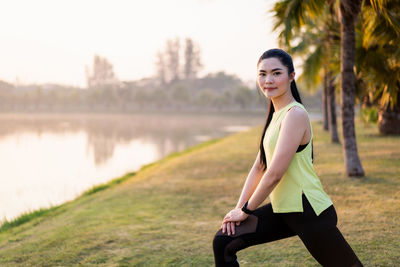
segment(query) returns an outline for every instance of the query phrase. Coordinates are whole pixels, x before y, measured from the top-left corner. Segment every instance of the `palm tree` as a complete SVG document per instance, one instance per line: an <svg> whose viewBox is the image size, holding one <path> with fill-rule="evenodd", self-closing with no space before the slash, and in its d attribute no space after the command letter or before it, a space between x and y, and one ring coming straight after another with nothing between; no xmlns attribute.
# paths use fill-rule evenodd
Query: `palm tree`
<svg viewBox="0 0 400 267"><path fill-rule="evenodd" d="M295 39L296 34L307 32L302 30L302 26L307 23L313 23L315 17L323 13L326 8L326 3L330 7L329 12L324 15L330 14L334 18L333 6L339 4L340 9L341 41L341 68L341 109L343 136L346 171L349 176L363 176L364 172L359 159L357 148L354 125L354 121L355 79L353 71L354 64L355 44L354 23L361 8L361 0L351 1L342 1L338 2L334 1L294 1L284 0L275 4L274 9L276 21L275 25L275 29L284 24L284 28L280 34L280 38L287 47L291 48L291 40ZM326 84L330 86L330 96L333 96L331 87L332 81L332 74L326 67L324 72ZM326 38L328 44L325 47L325 56L329 50L329 44L330 38ZM317 72L309 72L305 70L308 73L319 73ZM329 91L323 89L323 93ZM315 48L314 52L319 50ZM318 32L323 33L323 31Z"/></svg>
<svg viewBox="0 0 400 267"><path fill-rule="evenodd" d="M343 0L315 1L283 0L276 3L273 9L275 16L275 29L282 28L279 36L280 44L293 53L302 55L304 59L304 80L308 82L320 83L324 81L325 86L323 91L329 100L327 106L330 106L327 113L330 121L335 117L332 112L334 92L335 81L340 77L341 109L343 145L345 159L346 171L349 176L363 176L364 172L358 155L354 123L354 108L356 88L354 70L356 71L359 83L364 85L364 92L378 100L380 104L379 119L379 130L384 133L400 133L400 127L400 55L400 50L397 45L400 41L400 0L365 0L362 6L362 0ZM340 24L340 38L335 38L330 30ZM362 17L357 26L358 34L356 48L355 26L362 7ZM340 39L340 51L335 49L336 39ZM340 64L335 60L340 53ZM340 23L334 20L340 18ZM334 125L330 128L335 129ZM340 65L340 74L338 69Z"/></svg>
<svg viewBox="0 0 400 267"><path fill-rule="evenodd" d="M338 16L336 15L334 6L335 4L335 0L329 0L326 9L327 18L325 22L324 32L326 33L326 40L324 43L328 61L326 66L325 64L325 74L327 101L327 106L329 125L329 131L331 135L331 142L335 143L339 143L339 139L337 130L336 111L336 103L335 96L336 86L337 82L335 82L340 74L340 64L339 60L340 48L340 33L338 29L337 25L339 25Z"/></svg>
<svg viewBox="0 0 400 267"><path fill-rule="evenodd" d="M400 42L400 0L396 0L378 1L371 0L364 2L362 9L362 16L359 24L358 39L356 43L357 51L357 56L356 58L357 66L356 70L358 77L362 77L364 88L359 88L366 94L370 95L373 101L379 100L379 114L378 127L380 132L384 134L400 134L400 50L398 46Z"/></svg>
<svg viewBox="0 0 400 267"><path fill-rule="evenodd" d="M357 17L361 10L362 0L340 0L341 42L341 108L342 130L344 155L346 171L349 176L364 176L364 171L358 155L356 139L355 133L354 116L355 88L354 61L355 63L355 24Z"/></svg>
<svg viewBox="0 0 400 267"><path fill-rule="evenodd" d="M329 131L331 135L331 141L335 143L339 142L337 131L336 120L335 79L338 73L335 66L338 62L333 60L339 49L340 34L337 26L338 22L333 7L334 1L330 0L327 5L325 1L281 1L276 3L272 11L275 18L274 30L280 29L279 40L280 46L284 47L294 55L300 56L304 61L302 75L298 78L299 83L309 90L322 84L322 103L323 121L324 129ZM297 42L296 46L291 44Z"/></svg>

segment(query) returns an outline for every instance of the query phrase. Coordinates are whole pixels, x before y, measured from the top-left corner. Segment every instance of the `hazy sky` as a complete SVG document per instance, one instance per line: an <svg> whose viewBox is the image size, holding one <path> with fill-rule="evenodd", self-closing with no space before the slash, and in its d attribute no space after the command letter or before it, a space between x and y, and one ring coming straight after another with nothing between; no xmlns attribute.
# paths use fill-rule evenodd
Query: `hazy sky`
<svg viewBox="0 0 400 267"><path fill-rule="evenodd" d="M185 37L189 37L199 44L204 68L201 74L223 70L230 74L236 74L246 81L256 79L256 62L263 51L277 46L276 34L271 32L271 20L268 11L273 1L259 0L86 0L4 0L0 2L1 15L0 20L0 80L14 83L18 77L19 83L58 83L85 86L85 65L91 66L94 54L106 57L114 66L114 70L119 80L133 80L154 75L157 50L164 50L166 39L178 37L183 41Z"/></svg>

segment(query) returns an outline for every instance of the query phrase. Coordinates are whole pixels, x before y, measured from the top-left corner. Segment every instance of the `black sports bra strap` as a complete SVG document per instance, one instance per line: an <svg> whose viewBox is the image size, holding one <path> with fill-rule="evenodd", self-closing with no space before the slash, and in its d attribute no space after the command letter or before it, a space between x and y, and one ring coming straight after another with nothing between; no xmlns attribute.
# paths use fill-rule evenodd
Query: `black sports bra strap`
<svg viewBox="0 0 400 267"><path fill-rule="evenodd" d="M297 149L296 153L300 152L305 149L308 144L307 142L307 144L299 145L298 149Z"/></svg>

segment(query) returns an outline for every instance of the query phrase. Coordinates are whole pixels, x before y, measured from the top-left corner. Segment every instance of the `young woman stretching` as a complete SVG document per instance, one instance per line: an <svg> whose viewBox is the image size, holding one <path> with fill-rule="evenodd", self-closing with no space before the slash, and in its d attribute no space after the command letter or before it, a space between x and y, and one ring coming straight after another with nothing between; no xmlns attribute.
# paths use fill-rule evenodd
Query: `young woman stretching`
<svg viewBox="0 0 400 267"><path fill-rule="evenodd" d="M294 79L295 74L292 59L285 51L278 49L272 49L265 52L258 61L258 84L266 97L270 99L267 119L260 142L260 149L253 166L247 178L236 207L224 217L221 228L216 234L213 241L214 257L216 266L239 266L236 252L250 246L298 235L312 256L323 266L347 267L354 266L363 266L336 226L337 222L337 215L331 199L324 191L320 181L314 171L312 163L312 127L307 112L302 104ZM257 208L268 196L272 203Z"/></svg>

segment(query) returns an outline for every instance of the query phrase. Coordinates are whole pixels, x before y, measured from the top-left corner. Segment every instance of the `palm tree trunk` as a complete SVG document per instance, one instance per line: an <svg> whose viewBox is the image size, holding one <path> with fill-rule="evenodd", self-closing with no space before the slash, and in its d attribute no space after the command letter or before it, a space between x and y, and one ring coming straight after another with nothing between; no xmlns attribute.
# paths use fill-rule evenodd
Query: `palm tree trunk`
<svg viewBox="0 0 400 267"><path fill-rule="evenodd" d="M327 96L327 75L325 74L323 79L323 87L321 91L321 96L323 119L323 128L326 132L327 131L329 130L328 121L328 113L327 108L328 106L327 101L328 103Z"/></svg>
<svg viewBox="0 0 400 267"><path fill-rule="evenodd" d="M354 25L361 8L361 0L341 0L340 3L341 27L341 109L342 129L343 141L344 155L346 170L348 176L364 176L364 171L359 158L355 133L354 116L355 88L354 62L355 60L355 32Z"/></svg>
<svg viewBox="0 0 400 267"><path fill-rule="evenodd" d="M327 72L327 102L328 106L327 111L328 109L329 130L331 137L331 142L334 143L339 143L339 141L337 129L336 110L335 91L335 87L333 78L331 72Z"/></svg>
<svg viewBox="0 0 400 267"><path fill-rule="evenodd" d="M395 105L394 108L391 108L390 105L386 108L383 108L379 110L378 119L378 124L379 132L383 134L387 134L400 135L400 87L397 96L397 100Z"/></svg>

